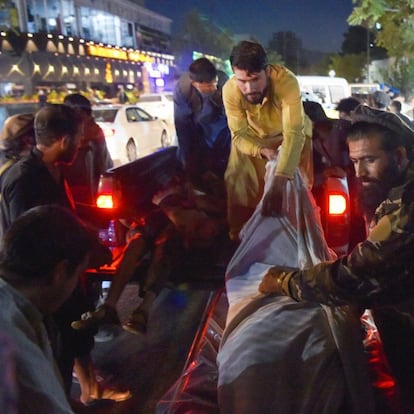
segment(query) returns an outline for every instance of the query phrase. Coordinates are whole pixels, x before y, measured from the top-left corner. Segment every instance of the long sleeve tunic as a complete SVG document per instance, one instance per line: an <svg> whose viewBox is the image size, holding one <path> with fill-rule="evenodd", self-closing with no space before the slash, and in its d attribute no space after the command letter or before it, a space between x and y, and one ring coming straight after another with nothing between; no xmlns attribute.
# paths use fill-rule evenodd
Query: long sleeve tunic
<svg viewBox="0 0 414 414"><path fill-rule="evenodd" d="M268 83L267 92L261 104L253 105L246 100L240 90L234 77L229 80L223 87L223 101L232 138L232 146L229 160L225 176L228 199L228 216L231 232L237 233L255 208L263 193L264 177L266 160L261 157L260 150L264 147L277 149L281 144L281 153L275 174L292 177L301 160L301 156L305 141L305 118L298 81L292 72L282 66L270 65L266 68L268 72ZM309 121L307 135L311 136L311 125ZM311 156L310 150L307 159Z"/></svg>

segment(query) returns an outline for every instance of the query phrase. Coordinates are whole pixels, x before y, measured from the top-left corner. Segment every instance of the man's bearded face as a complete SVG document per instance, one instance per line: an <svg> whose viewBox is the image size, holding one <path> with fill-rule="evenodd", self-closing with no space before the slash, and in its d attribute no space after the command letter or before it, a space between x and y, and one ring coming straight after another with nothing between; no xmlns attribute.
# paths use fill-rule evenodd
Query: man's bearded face
<svg viewBox="0 0 414 414"><path fill-rule="evenodd" d="M83 133L83 127L80 127L75 134L66 137L59 157L59 162L63 164L71 164L76 157L77 153L79 149L80 140Z"/></svg>
<svg viewBox="0 0 414 414"><path fill-rule="evenodd" d="M237 81L237 84L241 92L248 102L255 105L262 103L264 96L265 98L268 82L267 73L264 69L259 72L251 73L245 70L238 69L237 67L233 67L234 75Z"/></svg>
<svg viewBox="0 0 414 414"><path fill-rule="evenodd" d="M386 199L391 188L398 184L399 170L397 163L394 159L390 159L390 163L381 172L378 178L358 178L358 202L363 212L368 216L372 216L379 204Z"/></svg>
<svg viewBox="0 0 414 414"><path fill-rule="evenodd" d="M360 206L365 214L370 217L375 211L379 204L386 199L391 188L398 185L401 176L398 161L394 152L387 152L382 149L379 138L375 137L370 137L354 141L349 141L349 154L355 168L358 186L358 199Z"/></svg>

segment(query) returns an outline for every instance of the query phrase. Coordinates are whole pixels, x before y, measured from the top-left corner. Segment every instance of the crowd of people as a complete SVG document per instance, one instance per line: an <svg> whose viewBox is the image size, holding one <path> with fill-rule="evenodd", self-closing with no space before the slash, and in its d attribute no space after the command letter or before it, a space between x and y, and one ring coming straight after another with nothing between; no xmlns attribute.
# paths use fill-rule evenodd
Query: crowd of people
<svg viewBox="0 0 414 414"><path fill-rule="evenodd" d="M15 404L19 413L71 413L70 399L73 373L77 376L81 389L81 403L88 405L102 399L123 401L131 397L131 391L103 387L98 383L91 354L97 329L106 324L121 324L116 308L121 293L145 258L150 258L148 269L140 283L141 303L121 325L129 333L146 335L152 304L162 289L168 286L174 270L192 256L200 254L212 261L217 260L213 254L226 242L232 254L246 240L245 229L259 205L262 217L289 218L288 192L312 188L314 182L313 159L318 144L312 142L317 124L325 120L324 114L304 104L298 82L294 74L284 66L268 64L265 48L256 42L242 41L231 50L230 61L234 76L229 79L206 58L196 59L178 81L174 93L174 112L178 143L176 172L167 183L154 191L153 208L145 217L125 217L126 243L121 256L114 263L111 251L100 242L95 230L78 216L75 203L93 203L100 175L113 166L102 131L93 119L90 101L80 94L67 95L63 104L45 104L34 114L15 115L5 120L0 137L0 283L0 330L10 338L16 374L8 404ZM307 301L336 307L350 304L359 309L361 318L368 312L371 323L379 329L387 373L396 382L392 397L378 394L377 412L410 413L414 408L412 393L414 362L410 352L414 341L411 284L411 243L414 239L412 207L414 129L412 121L401 113L401 104L378 90L366 105L349 96L336 106L341 122L328 149L330 164L326 167L343 169L354 185L352 195L360 204L368 233L365 239L346 256L304 269L287 269L274 262L263 278L257 293L290 297L299 302ZM98 307L84 290L81 282L85 268L111 264L116 268L107 298ZM266 187L267 170L273 175ZM371 380L374 389L377 379L373 372Z"/></svg>

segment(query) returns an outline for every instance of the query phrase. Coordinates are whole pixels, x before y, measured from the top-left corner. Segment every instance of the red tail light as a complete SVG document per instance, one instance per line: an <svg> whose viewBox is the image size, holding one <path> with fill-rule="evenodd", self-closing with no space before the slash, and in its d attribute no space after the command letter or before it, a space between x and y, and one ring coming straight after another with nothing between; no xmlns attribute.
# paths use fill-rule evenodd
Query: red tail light
<svg viewBox="0 0 414 414"><path fill-rule="evenodd" d="M101 126L103 131L106 138L114 136L115 132L115 130L114 129L107 126Z"/></svg>
<svg viewBox="0 0 414 414"><path fill-rule="evenodd" d="M110 209L114 208L114 204L113 195L111 194L99 194L97 197L96 204L98 208L106 209Z"/></svg>
<svg viewBox="0 0 414 414"><path fill-rule="evenodd" d="M326 241L331 248L340 256L347 254L349 245L350 231L350 205L348 185L346 177L325 177L323 200L321 207L322 214L321 218L325 234Z"/></svg>
<svg viewBox="0 0 414 414"><path fill-rule="evenodd" d="M96 199L96 204L98 208L105 209L116 209L119 205L119 201L120 193L117 185L112 176L110 175L102 175L100 179Z"/></svg>
<svg viewBox="0 0 414 414"><path fill-rule="evenodd" d="M342 194L329 194L328 197L328 214L331 216L335 216L342 215L347 213L347 198Z"/></svg>

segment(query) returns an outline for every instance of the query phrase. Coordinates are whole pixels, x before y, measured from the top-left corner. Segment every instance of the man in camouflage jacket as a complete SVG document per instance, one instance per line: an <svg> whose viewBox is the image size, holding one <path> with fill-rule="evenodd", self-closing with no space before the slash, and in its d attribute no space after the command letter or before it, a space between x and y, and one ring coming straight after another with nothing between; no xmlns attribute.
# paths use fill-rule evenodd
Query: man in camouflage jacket
<svg viewBox="0 0 414 414"><path fill-rule="evenodd" d="M332 262L325 262L308 269L295 271L278 267L271 268L262 280L259 291L266 294L287 295L298 301L310 301L334 306L348 304L360 306L361 311L370 308L382 340L387 359L400 390L404 412L412 412L414 405L412 393L414 386L414 162L410 160L414 139L414 132L390 113L380 111L361 105L355 110L353 124L348 135L349 152L358 179L360 202L366 207L369 226L367 239L356 246L350 254Z"/></svg>

